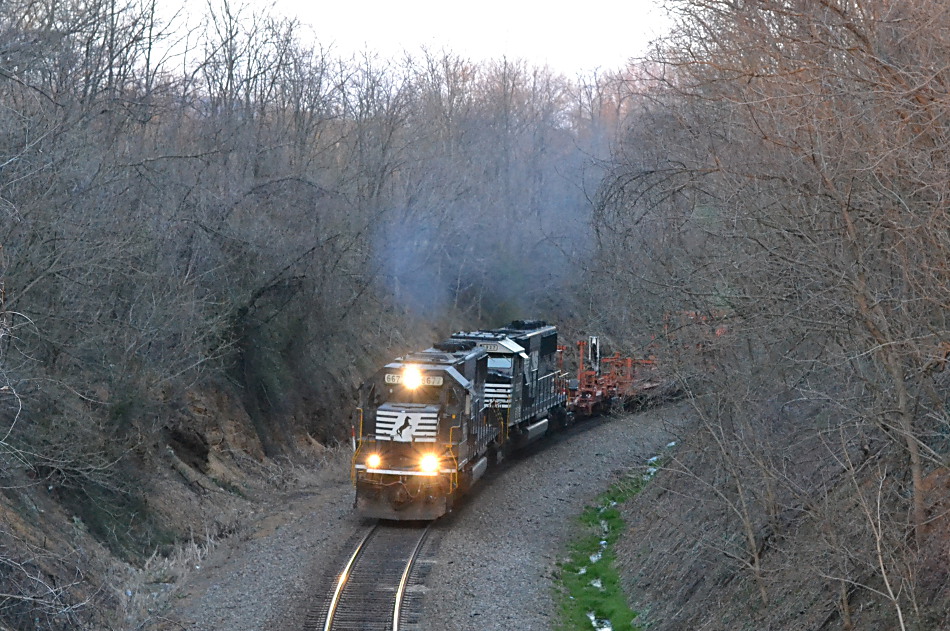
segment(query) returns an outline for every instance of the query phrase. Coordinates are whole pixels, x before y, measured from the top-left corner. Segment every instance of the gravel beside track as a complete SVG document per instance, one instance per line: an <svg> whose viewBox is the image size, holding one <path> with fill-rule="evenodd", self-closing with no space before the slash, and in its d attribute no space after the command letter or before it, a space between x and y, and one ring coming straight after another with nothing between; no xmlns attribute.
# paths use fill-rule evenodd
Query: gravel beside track
<svg viewBox="0 0 950 631"><path fill-rule="evenodd" d="M237 534L219 542L207 558L190 568L186 579L178 584L165 603L142 625L135 627L144 631L259 631L263 629L290 630L302 627L303 611L299 604L313 597L313 577L344 552L350 536L366 525L352 513L353 494L348 472L349 450L338 453L324 469L300 475L295 488L260 501L243 519Z"/></svg>
<svg viewBox="0 0 950 631"><path fill-rule="evenodd" d="M566 434L547 439L489 473L453 513L436 524L440 534L434 564L426 580L422 622L416 628L422 631L550 630L556 619L552 577L575 527L573 518L618 475L638 468L670 442L683 425L687 410L678 404L621 417L583 421ZM220 543L211 556L180 585L164 611L142 628L157 631L257 631L261 629L299 630L314 597L322 597L324 576L342 562L350 535L367 524L352 514L352 492L347 474L327 469L310 482L320 490L303 490L267 501L256 521L251 518L241 534Z"/></svg>

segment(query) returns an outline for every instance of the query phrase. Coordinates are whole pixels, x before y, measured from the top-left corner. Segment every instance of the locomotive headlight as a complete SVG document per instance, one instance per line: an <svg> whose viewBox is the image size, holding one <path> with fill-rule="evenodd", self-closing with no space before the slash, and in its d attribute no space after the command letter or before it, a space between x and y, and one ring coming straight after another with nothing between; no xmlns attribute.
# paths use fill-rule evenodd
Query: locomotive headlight
<svg viewBox="0 0 950 631"><path fill-rule="evenodd" d="M369 469L376 469L380 467L381 463L381 458L379 454L373 453L368 456L366 460L366 464Z"/></svg>
<svg viewBox="0 0 950 631"><path fill-rule="evenodd" d="M417 388L422 385L423 380L421 371L416 366L407 366L404 371L402 379L402 382L404 386L412 390Z"/></svg>
<svg viewBox="0 0 950 631"><path fill-rule="evenodd" d="M435 454L430 453L424 455L421 459L419 465L421 471L425 473L432 474L438 472L440 465L439 457Z"/></svg>

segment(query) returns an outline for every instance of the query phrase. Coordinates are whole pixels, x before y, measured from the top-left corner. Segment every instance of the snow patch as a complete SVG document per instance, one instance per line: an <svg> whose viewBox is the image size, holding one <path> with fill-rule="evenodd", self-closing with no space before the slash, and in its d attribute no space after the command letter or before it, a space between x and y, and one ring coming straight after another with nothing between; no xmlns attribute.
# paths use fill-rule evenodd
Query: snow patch
<svg viewBox="0 0 950 631"><path fill-rule="evenodd" d="M604 620L596 618L595 612L588 612L587 615L595 631L612 631L612 627L609 620Z"/></svg>

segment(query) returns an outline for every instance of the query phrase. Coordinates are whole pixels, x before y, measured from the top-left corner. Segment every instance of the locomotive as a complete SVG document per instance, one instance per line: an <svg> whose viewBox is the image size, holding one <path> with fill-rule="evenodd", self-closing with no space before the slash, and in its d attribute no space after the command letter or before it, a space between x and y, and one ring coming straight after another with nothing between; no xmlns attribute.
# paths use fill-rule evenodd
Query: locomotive
<svg viewBox="0 0 950 631"><path fill-rule="evenodd" d="M568 423L566 378L561 368L556 327L540 320L518 320L498 329L460 332L426 350L407 354L387 364L360 387L359 426L351 471L356 489L356 508L363 516L395 520L433 520L452 510L453 503L483 475L491 463Z"/></svg>

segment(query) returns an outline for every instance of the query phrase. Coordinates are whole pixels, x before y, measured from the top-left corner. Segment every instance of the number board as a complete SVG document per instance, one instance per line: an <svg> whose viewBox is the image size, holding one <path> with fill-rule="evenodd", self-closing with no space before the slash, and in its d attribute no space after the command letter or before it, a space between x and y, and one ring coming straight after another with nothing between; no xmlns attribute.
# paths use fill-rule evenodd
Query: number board
<svg viewBox="0 0 950 631"><path fill-rule="evenodd" d="M442 386L444 381L442 376L435 376L421 375L420 385L427 386ZM403 381L403 376L400 374L385 374L385 383L390 384L401 384Z"/></svg>

